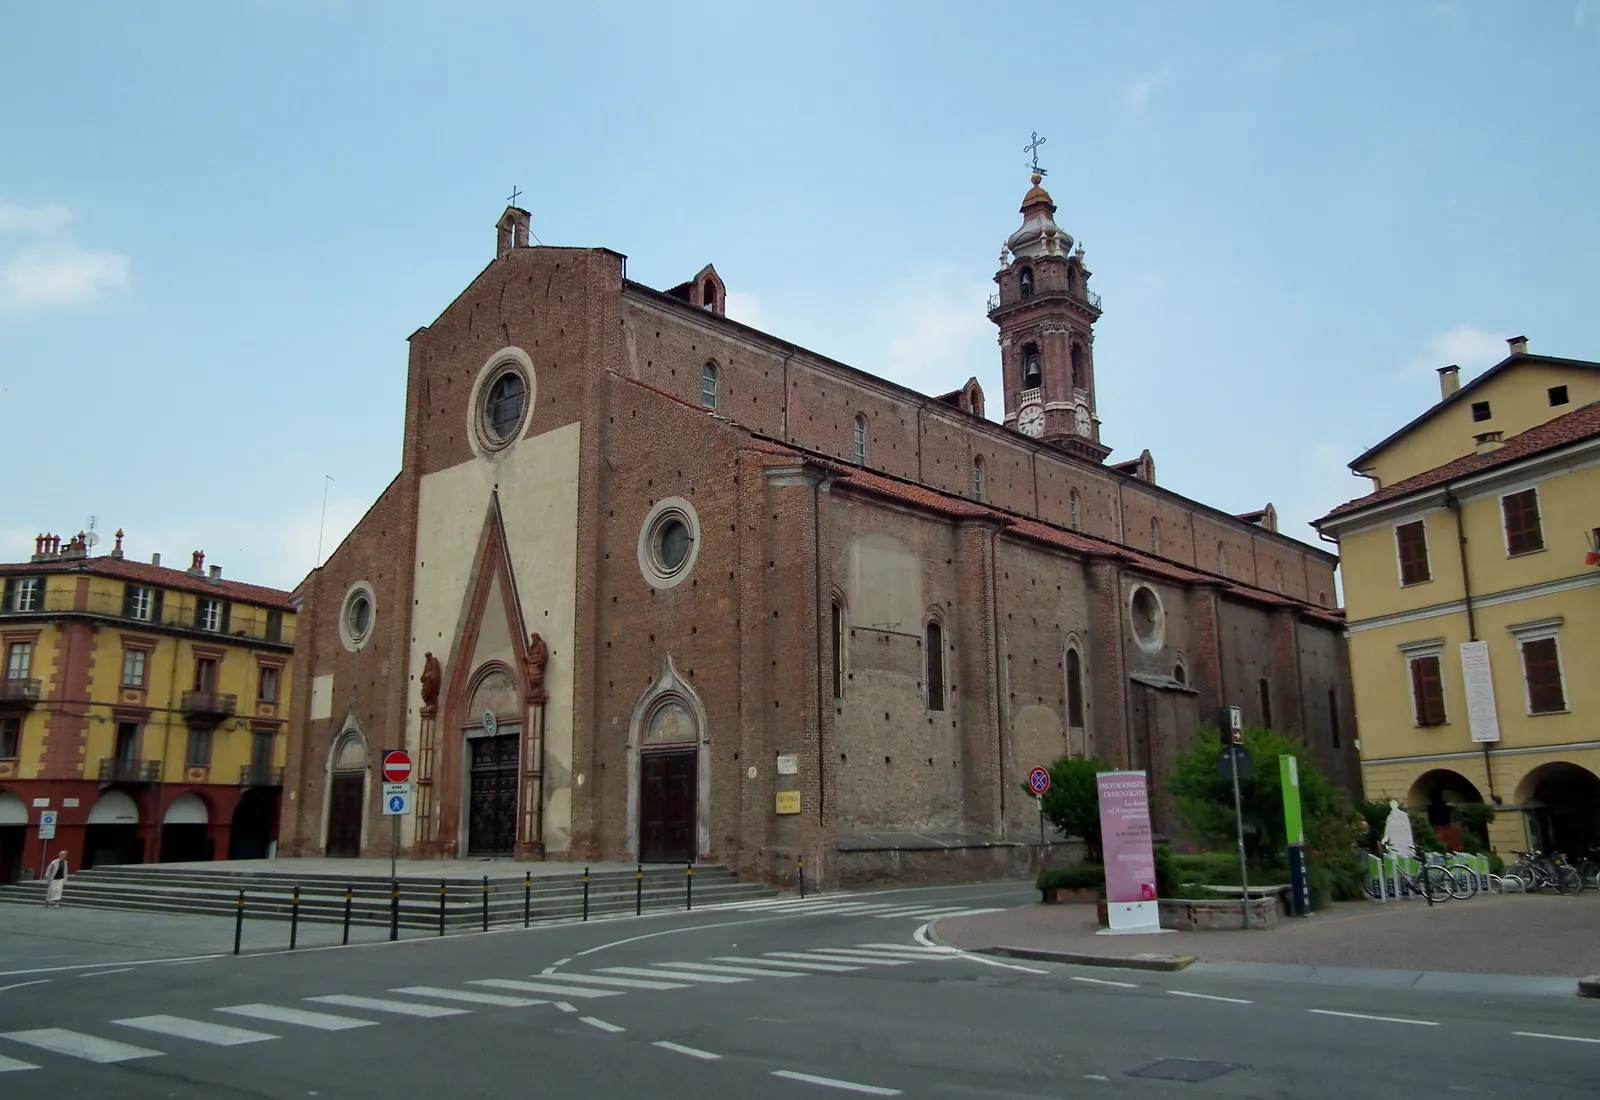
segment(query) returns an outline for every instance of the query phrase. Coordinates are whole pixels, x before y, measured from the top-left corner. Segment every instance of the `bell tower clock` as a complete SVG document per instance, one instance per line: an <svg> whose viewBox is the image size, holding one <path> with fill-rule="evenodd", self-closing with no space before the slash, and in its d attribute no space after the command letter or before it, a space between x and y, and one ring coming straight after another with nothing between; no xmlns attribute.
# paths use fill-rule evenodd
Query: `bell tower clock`
<svg viewBox="0 0 1600 1100"><path fill-rule="evenodd" d="M1023 225L1004 242L995 279L999 291L990 297L988 314L1000 331L1005 425L1090 461L1101 464L1112 449L1101 444L1096 413L1093 356L1093 326L1102 314L1099 296L1088 288L1090 273L1084 263L1084 249L1054 223L1055 204L1041 185L1044 172L1036 166L1021 207Z"/></svg>

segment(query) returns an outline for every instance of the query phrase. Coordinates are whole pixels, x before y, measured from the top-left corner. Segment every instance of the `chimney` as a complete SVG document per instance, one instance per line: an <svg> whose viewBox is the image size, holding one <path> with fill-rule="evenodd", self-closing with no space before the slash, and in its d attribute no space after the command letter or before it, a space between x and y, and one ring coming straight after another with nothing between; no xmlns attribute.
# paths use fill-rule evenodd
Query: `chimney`
<svg viewBox="0 0 1600 1100"><path fill-rule="evenodd" d="M1440 380L1441 399L1448 398L1458 391L1460 387L1460 369L1458 365L1450 365L1437 369Z"/></svg>
<svg viewBox="0 0 1600 1100"><path fill-rule="evenodd" d="M1490 454L1503 448L1502 431L1488 431L1474 436L1476 454L1482 455Z"/></svg>
<svg viewBox="0 0 1600 1100"><path fill-rule="evenodd" d="M114 547L110 555L114 559L121 560L124 556L122 543L124 538L124 531L119 528L116 533L115 538L116 539Z"/></svg>
<svg viewBox="0 0 1600 1100"><path fill-rule="evenodd" d="M514 248L528 248L531 221L531 216L528 211L509 205L497 224L497 259L502 258Z"/></svg>
<svg viewBox="0 0 1600 1100"><path fill-rule="evenodd" d="M192 552L192 557L191 564L187 572L194 575L202 575L204 570L204 552L197 550Z"/></svg>
<svg viewBox="0 0 1600 1100"><path fill-rule="evenodd" d="M158 567L161 565L161 554L158 552L152 554L151 561L151 565Z"/></svg>
<svg viewBox="0 0 1600 1100"><path fill-rule="evenodd" d="M213 565L209 567L209 579L212 581L220 581L222 577L222 571L221 566Z"/></svg>
<svg viewBox="0 0 1600 1100"><path fill-rule="evenodd" d="M1511 355L1524 355L1528 354L1527 337L1525 335L1509 338L1507 341Z"/></svg>

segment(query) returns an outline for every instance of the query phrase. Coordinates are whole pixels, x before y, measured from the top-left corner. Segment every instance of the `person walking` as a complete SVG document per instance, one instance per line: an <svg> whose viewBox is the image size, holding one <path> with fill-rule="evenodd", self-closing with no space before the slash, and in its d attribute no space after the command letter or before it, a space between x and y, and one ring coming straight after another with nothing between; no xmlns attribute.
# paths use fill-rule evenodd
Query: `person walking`
<svg viewBox="0 0 1600 1100"><path fill-rule="evenodd" d="M45 905L50 908L60 908L65 884L68 877L68 854L64 849L48 866L45 874L47 885Z"/></svg>

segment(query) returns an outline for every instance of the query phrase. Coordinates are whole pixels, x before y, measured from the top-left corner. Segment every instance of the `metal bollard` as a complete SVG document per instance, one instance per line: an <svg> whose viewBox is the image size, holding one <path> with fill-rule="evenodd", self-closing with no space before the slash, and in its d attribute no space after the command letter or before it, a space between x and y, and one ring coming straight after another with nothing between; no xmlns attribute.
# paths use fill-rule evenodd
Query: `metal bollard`
<svg viewBox="0 0 1600 1100"><path fill-rule="evenodd" d="M636 916L642 914L642 863L637 865L636 874Z"/></svg>
<svg viewBox="0 0 1600 1100"><path fill-rule="evenodd" d="M486 932L489 926L489 890L487 877L485 874L482 881L482 930Z"/></svg>
<svg viewBox="0 0 1600 1100"><path fill-rule="evenodd" d="M398 940L400 886L397 879L391 879L392 893L391 902L390 941Z"/></svg>
<svg viewBox="0 0 1600 1100"><path fill-rule="evenodd" d="M439 887L438 933L441 937L445 935L446 927L446 915L447 883L445 879L441 879Z"/></svg>
<svg viewBox="0 0 1600 1100"><path fill-rule="evenodd" d="M291 905L291 930L289 950L294 951L297 946L297 940L300 900L300 885L295 885Z"/></svg>
<svg viewBox="0 0 1600 1100"><path fill-rule="evenodd" d="M586 865L583 877L583 898L582 921L587 922L589 915L590 871Z"/></svg>
<svg viewBox="0 0 1600 1100"><path fill-rule="evenodd" d="M347 884L343 917L343 928L342 945L348 946L353 902L353 884Z"/></svg>
<svg viewBox="0 0 1600 1100"><path fill-rule="evenodd" d="M525 873L524 923L525 928L529 926L531 917L531 871Z"/></svg>
<svg viewBox="0 0 1600 1100"><path fill-rule="evenodd" d="M804 869L804 858L802 856L798 858L798 869L799 895L803 900L806 896L805 880Z"/></svg>
<svg viewBox="0 0 1600 1100"><path fill-rule="evenodd" d="M693 864L691 859L686 865L686 910L692 910L692 884Z"/></svg>
<svg viewBox="0 0 1600 1100"><path fill-rule="evenodd" d="M233 955L239 955L241 950L242 928L245 906L245 892L242 888L238 893L236 908L236 922L233 951Z"/></svg>

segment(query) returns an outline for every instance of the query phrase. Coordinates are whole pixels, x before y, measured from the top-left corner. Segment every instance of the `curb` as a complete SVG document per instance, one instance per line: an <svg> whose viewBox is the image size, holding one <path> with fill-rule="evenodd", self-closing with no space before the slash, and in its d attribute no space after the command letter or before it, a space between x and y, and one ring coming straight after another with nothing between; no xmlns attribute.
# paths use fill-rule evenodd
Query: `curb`
<svg viewBox="0 0 1600 1100"><path fill-rule="evenodd" d="M1581 998L1600 998L1600 975L1592 975L1578 980L1577 995Z"/></svg>
<svg viewBox="0 0 1600 1100"><path fill-rule="evenodd" d="M1185 969L1196 961L1193 957L1149 953L1130 956L1106 956L1005 946L972 949L978 953L995 956L1087 966L1172 972Z"/></svg>

